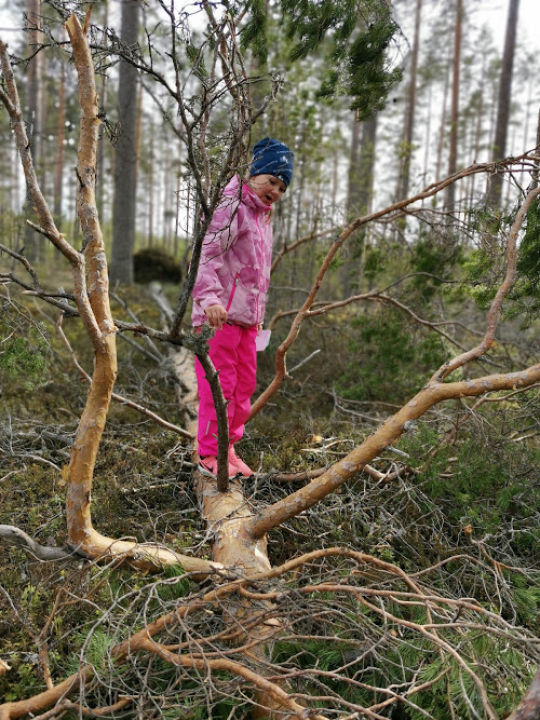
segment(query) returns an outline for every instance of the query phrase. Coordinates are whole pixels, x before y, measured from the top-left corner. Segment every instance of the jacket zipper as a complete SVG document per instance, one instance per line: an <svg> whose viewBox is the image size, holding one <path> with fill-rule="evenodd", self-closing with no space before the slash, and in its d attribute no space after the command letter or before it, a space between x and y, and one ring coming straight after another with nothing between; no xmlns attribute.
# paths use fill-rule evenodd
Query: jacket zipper
<svg viewBox="0 0 540 720"><path fill-rule="evenodd" d="M232 304L236 290L236 289L238 282L239 277L239 273L237 273L234 278L233 282L233 286L231 292L226 308L226 312L228 312Z"/></svg>
<svg viewBox="0 0 540 720"><path fill-rule="evenodd" d="M259 222L259 218L258 214L255 214L255 220L257 228L259 234L260 250L261 258L262 256L264 243L263 234L260 228ZM259 324L259 305L260 289L257 294L256 301L256 321L255 325L258 326Z"/></svg>

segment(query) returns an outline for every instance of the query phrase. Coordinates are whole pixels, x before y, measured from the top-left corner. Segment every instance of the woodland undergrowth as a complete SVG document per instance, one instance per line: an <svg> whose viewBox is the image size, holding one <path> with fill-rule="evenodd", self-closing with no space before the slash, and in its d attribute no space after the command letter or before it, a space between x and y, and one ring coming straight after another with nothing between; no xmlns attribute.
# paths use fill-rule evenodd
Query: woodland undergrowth
<svg viewBox="0 0 540 720"><path fill-rule="evenodd" d="M451 706L457 718L482 717L483 692L502 718L519 703L540 661L538 606L540 601L539 432L540 391L533 389L500 402L454 402L429 413L373 464L382 477L364 475L270 535L269 556L273 567L310 552L296 567L268 579L234 585L234 572L220 579L224 593L243 593L254 602L272 601L277 624L272 650L263 669L255 658L246 662L286 688L300 703L323 707L330 718L351 716L359 707L371 709L374 717L446 719ZM167 627L158 641L171 652L197 658L242 657L233 620L227 621L225 605L176 567L158 576L145 576L118 562L101 566L80 557L40 563L15 546L7 546L0 558L0 658L12 668L0 677L0 696L8 701L31 696L43 688L44 672L59 680L89 663L94 677L80 692L84 707L114 707L106 717L177 718L181 706L184 718L247 718L253 697L247 681L224 672L175 666L156 653L138 654L117 665L114 646L158 617L183 605L195 608ZM269 503L286 495L295 481L280 476L329 465L370 433L402 398L391 396L392 377L414 386L425 380L425 367L442 349L431 340L423 361L411 365L408 348L402 346L403 325L378 336L369 332L375 317L357 310L352 324L334 323L330 335L316 325L297 348L299 358L312 352L322 336L340 343L339 363L352 369L333 384L325 382L332 371L328 348L292 376L280 396L250 426L242 447L247 461L260 472L246 487L248 502ZM43 545L65 543L64 500L66 469L86 387L47 318L31 299L4 295L2 301L0 476L0 523L18 526ZM189 442L117 402L112 407L96 471L93 517L97 527L110 536L162 543L176 550L205 556L211 535L202 525L190 481L192 468ZM183 424L165 354L157 363L144 351L119 341L120 372L116 390L174 423ZM125 296L132 311L153 324L160 321L148 296L139 288ZM89 355L77 320L63 325L81 364L88 368ZM360 351L375 359L360 388L353 371ZM271 362L264 357L259 373L262 386L271 372ZM80 717L67 701L62 707L63 718ZM370 372L381 380L365 384Z"/></svg>

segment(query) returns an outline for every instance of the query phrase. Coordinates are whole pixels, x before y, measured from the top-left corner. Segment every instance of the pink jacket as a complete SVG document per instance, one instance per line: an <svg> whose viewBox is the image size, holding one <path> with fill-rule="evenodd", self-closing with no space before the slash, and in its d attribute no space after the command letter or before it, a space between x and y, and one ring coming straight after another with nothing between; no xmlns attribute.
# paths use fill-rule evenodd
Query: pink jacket
<svg viewBox="0 0 540 720"><path fill-rule="evenodd" d="M253 326L263 322L269 283L273 241L272 228L267 214L270 208L243 182L240 190L240 178L235 175L224 189L222 198L204 239L200 263L193 293L192 321L194 326L200 326L206 321L205 308L218 304L226 309L230 323L246 326Z"/></svg>

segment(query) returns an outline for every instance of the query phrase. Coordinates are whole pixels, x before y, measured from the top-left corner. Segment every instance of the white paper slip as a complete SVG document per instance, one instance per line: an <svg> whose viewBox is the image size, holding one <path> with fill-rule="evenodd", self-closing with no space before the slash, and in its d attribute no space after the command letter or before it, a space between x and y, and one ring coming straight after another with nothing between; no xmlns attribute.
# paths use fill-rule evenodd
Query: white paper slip
<svg viewBox="0 0 540 720"><path fill-rule="evenodd" d="M256 351L259 352L264 351L267 347L270 341L271 331L262 329L258 331L256 338Z"/></svg>

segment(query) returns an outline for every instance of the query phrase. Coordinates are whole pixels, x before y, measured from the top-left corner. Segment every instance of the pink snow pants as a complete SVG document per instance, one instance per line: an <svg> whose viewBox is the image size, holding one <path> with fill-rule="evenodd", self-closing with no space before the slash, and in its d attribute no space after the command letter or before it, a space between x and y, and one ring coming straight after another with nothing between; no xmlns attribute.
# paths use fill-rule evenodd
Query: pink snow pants
<svg viewBox="0 0 540 720"><path fill-rule="evenodd" d="M239 441L244 433L244 425L250 411L250 401L256 387L256 346L257 326L246 327L225 324L221 330L216 330L214 337L209 340L209 355L218 372L224 396L228 403L227 409L229 425L229 437L231 445ZM216 414L210 386L199 361L195 357L195 365L199 398L198 437L198 452L201 457L217 456L217 427Z"/></svg>

